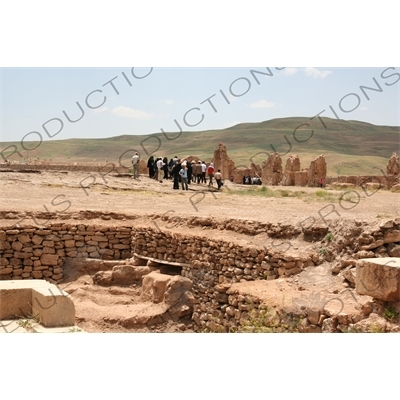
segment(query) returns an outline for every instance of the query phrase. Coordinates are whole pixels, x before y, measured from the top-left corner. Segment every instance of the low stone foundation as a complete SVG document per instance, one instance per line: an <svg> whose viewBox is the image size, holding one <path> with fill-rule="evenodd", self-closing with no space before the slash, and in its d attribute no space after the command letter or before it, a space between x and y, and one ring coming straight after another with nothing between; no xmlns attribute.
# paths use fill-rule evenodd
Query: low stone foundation
<svg viewBox="0 0 400 400"><path fill-rule="evenodd" d="M57 223L41 228L37 226L13 227L0 229L0 280L45 279L57 283L63 279L63 265L66 258L101 258L105 260L115 260L131 258L131 227L118 227L112 228L79 224L75 225Z"/></svg>

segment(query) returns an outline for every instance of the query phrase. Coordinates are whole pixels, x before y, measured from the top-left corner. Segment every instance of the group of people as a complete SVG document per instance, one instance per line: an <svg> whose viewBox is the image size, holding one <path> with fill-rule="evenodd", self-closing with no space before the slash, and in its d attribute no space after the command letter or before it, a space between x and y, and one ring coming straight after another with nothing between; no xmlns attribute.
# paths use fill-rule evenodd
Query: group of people
<svg viewBox="0 0 400 400"><path fill-rule="evenodd" d="M207 177L209 181L209 186L213 186L213 179L215 179L218 189L219 190L223 186L222 176L219 169L216 173L212 162L208 167L204 161L190 161L180 159L176 156L168 161L167 157L161 158L163 157L154 158L154 156L150 156L147 162L149 177L158 180L161 184L164 180L173 179L173 189L179 189L179 183L182 183L182 190L188 190L188 185L193 182L198 184L202 183L207 184ZM135 172L135 161L138 165L139 160L134 159L135 155L132 159L134 178L136 177Z"/></svg>
<svg viewBox="0 0 400 400"><path fill-rule="evenodd" d="M243 176L243 184L246 185L261 185L262 183L261 178L259 177Z"/></svg>

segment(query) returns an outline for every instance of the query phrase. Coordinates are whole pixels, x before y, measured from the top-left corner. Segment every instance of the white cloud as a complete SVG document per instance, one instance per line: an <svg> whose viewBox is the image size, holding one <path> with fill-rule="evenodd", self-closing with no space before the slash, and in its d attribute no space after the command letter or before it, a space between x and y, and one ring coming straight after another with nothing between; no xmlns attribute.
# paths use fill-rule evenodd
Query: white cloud
<svg viewBox="0 0 400 400"><path fill-rule="evenodd" d="M169 99L165 100L165 102L167 105L171 105L175 103L173 102L175 101Z"/></svg>
<svg viewBox="0 0 400 400"><path fill-rule="evenodd" d="M298 70L297 68L288 67L283 70L284 75L290 76L295 74L299 71Z"/></svg>
<svg viewBox="0 0 400 400"><path fill-rule="evenodd" d="M113 114L124 117L129 118L144 120L148 120L152 118L153 118L153 114L151 114L141 110L136 110L128 107L120 106L119 107L113 108L111 111Z"/></svg>
<svg viewBox="0 0 400 400"><path fill-rule="evenodd" d="M251 103L249 106L251 108L272 108L276 106L273 102L269 102L265 100L259 100L259 101Z"/></svg>
<svg viewBox="0 0 400 400"><path fill-rule="evenodd" d="M323 79L327 77L328 75L332 73L332 71L326 70L323 71L316 68L311 67L309 68L305 68L304 71L307 76L311 76L314 78L319 78Z"/></svg>

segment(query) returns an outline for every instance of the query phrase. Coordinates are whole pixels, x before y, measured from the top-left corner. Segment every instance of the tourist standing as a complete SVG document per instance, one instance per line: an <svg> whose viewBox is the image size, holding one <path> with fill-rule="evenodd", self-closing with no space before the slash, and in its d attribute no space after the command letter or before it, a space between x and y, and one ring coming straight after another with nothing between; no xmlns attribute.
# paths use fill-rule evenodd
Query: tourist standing
<svg viewBox="0 0 400 400"><path fill-rule="evenodd" d="M222 184L222 176L220 170L218 170L215 174L214 176L218 187L218 191L221 188Z"/></svg>
<svg viewBox="0 0 400 400"><path fill-rule="evenodd" d="M168 169L168 159L169 158L165 157L164 156L163 163L164 179L168 179L169 178Z"/></svg>
<svg viewBox="0 0 400 400"><path fill-rule="evenodd" d="M162 183L163 179L164 171L163 169L164 163L161 157L159 158L158 159L156 165L157 165L158 177L159 182Z"/></svg>
<svg viewBox="0 0 400 400"><path fill-rule="evenodd" d="M201 181L202 183L206 183L206 173L207 167L204 161L203 160L201 164L202 170Z"/></svg>
<svg viewBox="0 0 400 400"><path fill-rule="evenodd" d="M188 190L188 178L187 167L186 165L182 165L182 167L179 172L179 174L181 177L182 186L182 190Z"/></svg>
<svg viewBox="0 0 400 400"><path fill-rule="evenodd" d="M188 183L190 185L193 178L192 179L193 175L193 170L192 165L194 162L195 161L189 162L188 160L187 167Z"/></svg>
<svg viewBox="0 0 400 400"><path fill-rule="evenodd" d="M193 170L192 172L194 176L196 181L197 181L197 184L201 184L200 183L202 175L202 168L201 161L199 161L193 165Z"/></svg>
<svg viewBox="0 0 400 400"><path fill-rule="evenodd" d="M154 177L154 157L152 156L150 156L149 160L148 158L147 166L149 170L149 177L152 178Z"/></svg>
<svg viewBox="0 0 400 400"><path fill-rule="evenodd" d="M132 158L133 175L134 179L138 179L139 177L139 161L140 159L139 154L137 151Z"/></svg>
<svg viewBox="0 0 400 400"><path fill-rule="evenodd" d="M209 186L212 186L213 185L213 181L211 180L213 180L214 172L214 164L212 163L211 162L207 170L207 171L209 178Z"/></svg>
<svg viewBox="0 0 400 400"><path fill-rule="evenodd" d="M181 168L180 160L178 159L176 163L174 164L172 168L173 182L173 189L179 189L179 176L180 178L179 172Z"/></svg>

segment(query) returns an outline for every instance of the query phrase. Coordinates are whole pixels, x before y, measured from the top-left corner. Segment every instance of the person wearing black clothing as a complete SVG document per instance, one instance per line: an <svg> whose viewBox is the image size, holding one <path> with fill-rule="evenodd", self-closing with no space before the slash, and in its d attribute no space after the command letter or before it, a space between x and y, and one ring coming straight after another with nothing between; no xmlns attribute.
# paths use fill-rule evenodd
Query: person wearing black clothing
<svg viewBox="0 0 400 400"><path fill-rule="evenodd" d="M164 163L163 167L164 175L163 179L167 179L169 178L168 173L168 158L166 157L164 157L163 162Z"/></svg>
<svg viewBox="0 0 400 400"><path fill-rule="evenodd" d="M168 164L169 177L172 179L173 179L173 173L172 175L173 166L174 164L173 159L170 159L169 163Z"/></svg>
<svg viewBox="0 0 400 400"><path fill-rule="evenodd" d="M187 170L188 184L192 183L191 182L192 176L192 165L188 160L187 165Z"/></svg>
<svg viewBox="0 0 400 400"><path fill-rule="evenodd" d="M178 189L179 191L179 172L181 169L182 168L180 160L178 159L174 165L172 170L173 180L173 189Z"/></svg>
<svg viewBox="0 0 400 400"><path fill-rule="evenodd" d="M154 163L155 165L154 161L154 157L152 156L151 155L148 161L147 166L149 170L149 177L152 178L154 177Z"/></svg>

